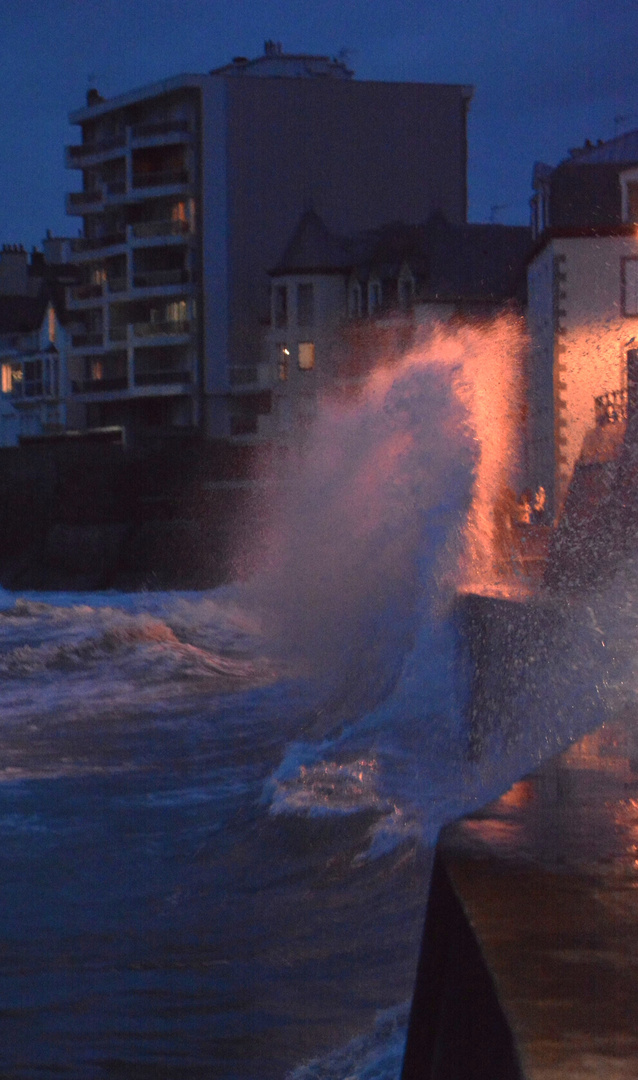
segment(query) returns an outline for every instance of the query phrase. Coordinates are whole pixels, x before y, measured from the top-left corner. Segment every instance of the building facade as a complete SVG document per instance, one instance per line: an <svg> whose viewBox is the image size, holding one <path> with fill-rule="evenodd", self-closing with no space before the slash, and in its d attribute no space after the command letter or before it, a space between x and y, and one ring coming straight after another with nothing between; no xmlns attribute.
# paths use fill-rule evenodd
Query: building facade
<svg viewBox="0 0 638 1080"><path fill-rule="evenodd" d="M304 209L313 206L336 233L372 228L400 218L409 223L423 221L436 209L458 224L466 218L466 114L472 90L466 86L356 81L341 60L284 54L278 44L268 42L263 56L251 61L241 58L206 75L183 75L106 101L91 90L86 107L70 115L82 132L81 144L67 148L67 164L82 173L82 189L67 196L67 212L82 218L82 234L73 244L82 277L70 292L68 306L81 325L70 347L71 413L86 424L163 425L192 428L214 437L252 439L271 404L268 382L260 368L263 332L270 319L269 271L280 259L282 239L290 234Z"/></svg>
<svg viewBox="0 0 638 1080"><path fill-rule="evenodd" d="M634 131L609 142L579 149L555 169L535 166L532 223L537 242L528 268L528 320L530 347L528 380L529 400L529 478L532 488L545 487L549 508L556 517L563 506L575 464L582 452L603 446L605 429L614 424L622 426L626 421L628 394L638 356L638 133Z"/></svg>
<svg viewBox="0 0 638 1080"><path fill-rule="evenodd" d="M74 272L67 264L68 240L48 236L44 242L44 251L28 254L21 245L4 245L0 255L0 446L16 446L25 438L59 435L68 427L67 406L69 391L67 372L67 351L69 332L64 304L64 291Z"/></svg>
<svg viewBox="0 0 638 1080"><path fill-rule="evenodd" d="M451 223L437 212L423 225L396 223L346 236L335 236L314 211L307 211L301 219L272 275L270 324L265 335L265 349L273 391L271 412L260 419L259 430L262 437L285 442L314 415L319 397L327 393L346 393L378 363L394 359L410 348L426 325L448 320L490 317L509 303L523 306L526 262L532 241L528 227Z"/></svg>

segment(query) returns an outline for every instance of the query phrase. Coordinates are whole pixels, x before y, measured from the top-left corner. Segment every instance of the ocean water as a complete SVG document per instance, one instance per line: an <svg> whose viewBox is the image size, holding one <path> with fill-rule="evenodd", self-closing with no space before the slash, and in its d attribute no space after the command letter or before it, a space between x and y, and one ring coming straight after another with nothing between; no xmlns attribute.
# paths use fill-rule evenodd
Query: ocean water
<svg viewBox="0 0 638 1080"><path fill-rule="evenodd" d="M235 584L207 593L0 595L0 1075L13 1078L204 1077L208 1080L398 1080L433 848L440 825L495 796L546 757L635 698L636 571L630 559L604 589L559 602L569 632L508 686L497 723L473 753L467 718L471 679L452 602L462 588L515 596L524 604L546 603L495 543L488 506L515 465L487 422L495 405L484 400L497 361L507 367L517 340L513 327L437 334L408 358L388 364L347 400L324 402L297 453L270 464L259 531L244 522Z"/></svg>

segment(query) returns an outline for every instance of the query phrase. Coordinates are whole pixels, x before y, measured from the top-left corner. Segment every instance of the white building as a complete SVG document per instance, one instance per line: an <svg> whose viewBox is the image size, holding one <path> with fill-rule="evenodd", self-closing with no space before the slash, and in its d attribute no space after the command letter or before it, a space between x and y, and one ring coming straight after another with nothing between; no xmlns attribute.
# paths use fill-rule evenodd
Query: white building
<svg viewBox="0 0 638 1080"><path fill-rule="evenodd" d="M38 299L14 297L0 297L0 446L16 446L24 438L62 433L66 427L66 400L68 393L66 378L66 333L51 302L43 302Z"/></svg>
<svg viewBox="0 0 638 1080"><path fill-rule="evenodd" d="M560 513L576 463L586 440L588 451L602 439L605 426L625 423L629 387L638 376L638 234L638 133L634 132L606 144L571 152L571 157L555 170L537 169L533 216L538 237L528 272L528 322L530 338L529 391L529 486L545 487L549 507L555 516Z"/></svg>
<svg viewBox="0 0 638 1080"><path fill-rule="evenodd" d="M315 413L318 397L328 391L346 393L381 359L398 356L412 345L418 328L431 321L490 315L507 303L524 301L525 265L532 237L528 228L497 225L450 224L441 214L432 215L424 225L391 224L349 236L335 236L315 211L305 212L272 274L270 325L265 334L265 351L274 394L270 414L260 418L259 433L265 438L285 441Z"/></svg>

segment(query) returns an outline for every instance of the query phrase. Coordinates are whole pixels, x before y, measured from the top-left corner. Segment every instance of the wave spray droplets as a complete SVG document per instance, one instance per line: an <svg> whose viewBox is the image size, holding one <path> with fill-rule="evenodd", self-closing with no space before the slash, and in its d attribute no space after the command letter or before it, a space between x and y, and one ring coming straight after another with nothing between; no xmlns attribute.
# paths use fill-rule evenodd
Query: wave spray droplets
<svg viewBox="0 0 638 1080"><path fill-rule="evenodd" d="M495 550L494 506L516 469L520 407L520 360L522 340L518 322L511 317L485 324L450 328L440 324L403 358L380 365L350 399L324 398L315 421L268 485L268 523L260 539L260 568L245 585L249 602L260 612L265 634L275 652L302 670L324 677L351 670L353 657L364 658L369 680L375 681L377 695L394 675L424 613L442 594L443 585L487 589L503 584Z"/></svg>

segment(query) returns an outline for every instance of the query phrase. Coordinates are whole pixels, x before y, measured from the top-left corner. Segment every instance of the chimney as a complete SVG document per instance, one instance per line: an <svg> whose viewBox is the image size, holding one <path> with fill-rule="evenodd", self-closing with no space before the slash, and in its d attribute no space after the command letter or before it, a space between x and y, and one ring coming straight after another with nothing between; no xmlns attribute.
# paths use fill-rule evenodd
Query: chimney
<svg viewBox="0 0 638 1080"><path fill-rule="evenodd" d="M13 244L13 245L4 244L0 253L0 295L14 295L25 296L29 295L28 274L28 254L22 245Z"/></svg>

